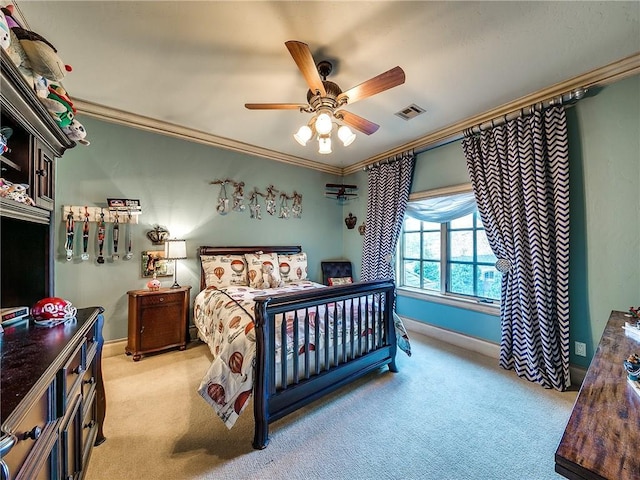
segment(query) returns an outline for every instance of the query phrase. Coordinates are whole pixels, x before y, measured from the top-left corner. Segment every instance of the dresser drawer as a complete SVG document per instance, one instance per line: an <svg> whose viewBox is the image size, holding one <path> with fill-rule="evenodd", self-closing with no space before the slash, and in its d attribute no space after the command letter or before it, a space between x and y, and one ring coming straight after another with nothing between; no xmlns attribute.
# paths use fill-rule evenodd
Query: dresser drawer
<svg viewBox="0 0 640 480"><path fill-rule="evenodd" d="M49 400L54 397L54 385L50 385L48 389L35 401L31 404L28 410L15 427L11 429L11 433L16 437L17 441L3 459L7 465L12 476L22 467L30 453L38 449L42 449L42 444L47 442L50 438L54 427L54 421L50 406L53 402Z"/></svg>
<svg viewBox="0 0 640 480"><path fill-rule="evenodd" d="M142 307L156 306L160 306L170 304L179 304L184 300L184 295L180 293L168 293L164 294L152 295L146 296L142 296L139 301L139 305Z"/></svg>
<svg viewBox="0 0 640 480"><path fill-rule="evenodd" d="M62 375L64 379L63 385L65 386L64 392L66 397L69 397L79 384L86 370L83 354L84 356L86 345L83 343L77 347L77 348L69 360L62 369ZM66 408L66 400L64 404L63 408Z"/></svg>

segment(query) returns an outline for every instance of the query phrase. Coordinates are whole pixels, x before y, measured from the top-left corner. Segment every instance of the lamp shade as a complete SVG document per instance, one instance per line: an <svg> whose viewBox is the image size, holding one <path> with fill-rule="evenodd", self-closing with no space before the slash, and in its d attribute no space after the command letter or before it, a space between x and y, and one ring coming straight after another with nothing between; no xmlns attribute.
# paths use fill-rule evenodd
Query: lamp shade
<svg viewBox="0 0 640 480"><path fill-rule="evenodd" d="M331 139L329 135L322 135L318 137L319 147L318 153L322 154L329 154L332 152L331 145Z"/></svg>
<svg viewBox="0 0 640 480"><path fill-rule="evenodd" d="M312 135L312 131L310 127L306 125L302 125L296 134L294 134L294 138L300 145L305 146L308 140L311 139Z"/></svg>
<svg viewBox="0 0 640 480"><path fill-rule="evenodd" d="M338 135L339 139L343 142L343 144L345 147L350 145L354 141L356 137L355 135L348 126L344 125L342 125L338 130Z"/></svg>
<svg viewBox="0 0 640 480"><path fill-rule="evenodd" d="M165 258L174 260L187 258L186 249L186 240L171 239L173 240L165 240Z"/></svg>

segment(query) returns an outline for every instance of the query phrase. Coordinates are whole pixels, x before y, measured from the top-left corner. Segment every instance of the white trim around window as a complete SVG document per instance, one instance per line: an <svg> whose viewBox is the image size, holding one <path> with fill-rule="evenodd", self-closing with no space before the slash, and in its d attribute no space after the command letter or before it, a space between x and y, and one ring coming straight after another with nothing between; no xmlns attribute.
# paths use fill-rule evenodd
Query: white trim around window
<svg viewBox="0 0 640 480"><path fill-rule="evenodd" d="M397 295L416 299L445 305L465 309L496 316L500 316L500 306L499 301L493 301L493 303L471 299L467 299L462 297L434 292L427 291L416 288L404 286L397 286Z"/></svg>

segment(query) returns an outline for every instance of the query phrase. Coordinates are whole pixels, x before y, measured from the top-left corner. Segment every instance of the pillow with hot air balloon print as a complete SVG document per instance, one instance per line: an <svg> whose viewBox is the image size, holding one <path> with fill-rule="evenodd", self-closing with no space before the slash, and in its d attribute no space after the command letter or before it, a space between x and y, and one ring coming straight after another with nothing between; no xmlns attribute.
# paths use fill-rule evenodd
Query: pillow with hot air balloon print
<svg viewBox="0 0 640 480"><path fill-rule="evenodd" d="M279 269L282 279L285 283L289 283L297 281L305 280L308 278L307 269L307 254L303 252L295 254L282 254L278 255Z"/></svg>
<svg viewBox="0 0 640 480"><path fill-rule="evenodd" d="M269 253L255 252L257 253L245 254L248 271L249 286L252 288L259 288L258 283L262 278L263 273L262 268L263 264L267 264L273 267L272 274L276 283L280 283L281 279L280 272L278 266L278 255L275 253Z"/></svg>
<svg viewBox="0 0 640 480"><path fill-rule="evenodd" d="M201 262L205 275L205 282L207 287L225 288L231 286L248 286L247 265L243 255L201 255Z"/></svg>

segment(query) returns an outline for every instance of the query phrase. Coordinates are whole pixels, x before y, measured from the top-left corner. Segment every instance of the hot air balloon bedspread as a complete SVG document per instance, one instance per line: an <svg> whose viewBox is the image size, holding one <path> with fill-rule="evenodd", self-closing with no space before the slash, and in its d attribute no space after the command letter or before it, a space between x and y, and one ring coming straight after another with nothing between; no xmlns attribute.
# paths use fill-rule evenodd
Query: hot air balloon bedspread
<svg viewBox="0 0 640 480"><path fill-rule="evenodd" d="M391 279L329 287L310 281L306 277L306 256L299 246L275 247L256 246L240 247L205 247L199 249L201 264L201 290L194 301L194 320L200 339L207 343L213 355L212 364L204 376L198 391L230 429L253 396L255 424L254 448L261 449L268 445L268 424L375 369L388 365L389 370L396 371L395 356L397 348L393 314L395 287ZM262 278L262 271L275 276L276 288L263 288L268 278ZM265 263L275 268L262 269Z"/></svg>

